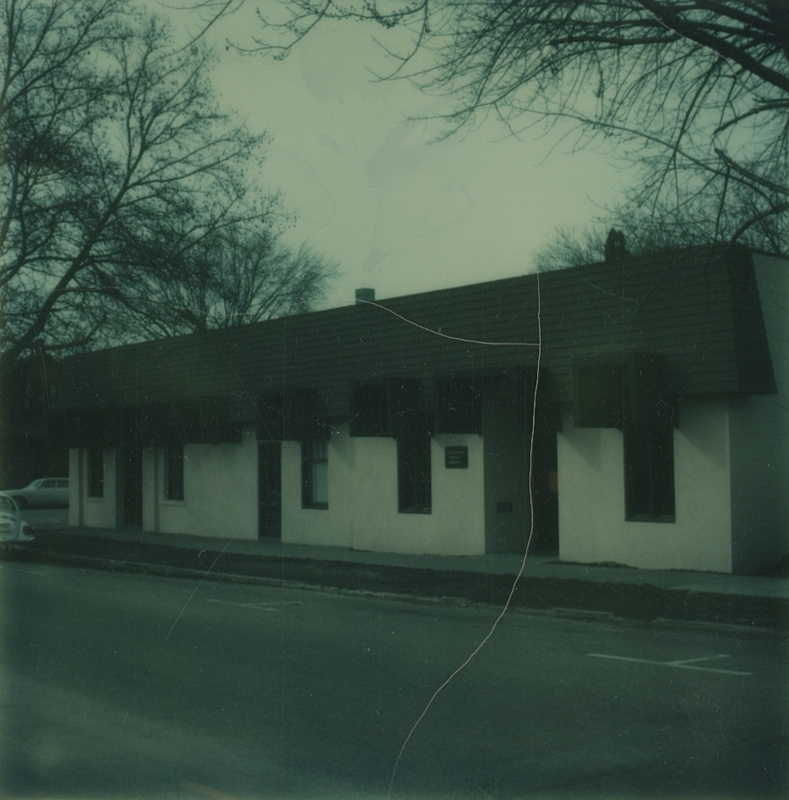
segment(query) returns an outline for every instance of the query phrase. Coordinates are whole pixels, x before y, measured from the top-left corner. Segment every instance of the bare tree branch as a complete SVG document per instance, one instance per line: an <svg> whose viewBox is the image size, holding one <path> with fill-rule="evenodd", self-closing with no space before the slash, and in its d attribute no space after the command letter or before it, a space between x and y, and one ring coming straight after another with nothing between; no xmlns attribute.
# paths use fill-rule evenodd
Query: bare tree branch
<svg viewBox="0 0 789 800"><path fill-rule="evenodd" d="M278 195L262 192L249 178L262 160L266 134L254 134L217 105L209 79L215 58L203 43L177 47L167 23L122 0L0 0L0 199L0 280L2 367L45 339L50 346L66 349L241 322L267 315L306 309L318 299L334 268L327 261L278 243L286 216Z"/></svg>
<svg viewBox="0 0 789 800"><path fill-rule="evenodd" d="M786 229L787 212L768 195L783 194L789 183L789 6L786 0L363 0L282 0L289 15L283 22L260 15L263 31L251 45L240 45L281 59L323 20L366 21L384 31L380 38L387 53L396 59L392 71L379 79L407 77L427 92L447 96L451 107L444 117L447 136L491 113L519 136L537 120L549 126L571 119L580 126L579 146L616 145L614 153L626 163L645 165L641 183L651 186L650 206L661 209L685 203L683 184L695 169L700 174L687 184L691 198L702 190L731 209L707 221L732 235L741 227L734 217L742 201L724 188L735 175L742 186L750 185L762 205L755 211L760 219ZM220 12L219 6L208 0L197 5ZM393 41L385 37L392 27L401 31Z"/></svg>

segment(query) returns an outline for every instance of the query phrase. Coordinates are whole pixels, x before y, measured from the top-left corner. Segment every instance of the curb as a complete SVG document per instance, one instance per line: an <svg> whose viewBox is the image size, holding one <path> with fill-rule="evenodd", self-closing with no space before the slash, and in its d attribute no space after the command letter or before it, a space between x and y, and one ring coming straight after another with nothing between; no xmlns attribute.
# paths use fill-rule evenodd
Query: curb
<svg viewBox="0 0 789 800"><path fill-rule="evenodd" d="M649 623L664 621L736 626L744 630L789 631L789 601L783 598L660 589L648 584L610 583L564 578L522 577L513 593L513 575L461 572L414 567L375 565L363 563L245 555L70 535L50 536L14 547L11 558L124 573L140 573L165 577L253 584L283 584L427 601L469 602L474 604L502 606L512 591L512 607L593 618L625 619ZM224 568L215 568L220 559Z"/></svg>

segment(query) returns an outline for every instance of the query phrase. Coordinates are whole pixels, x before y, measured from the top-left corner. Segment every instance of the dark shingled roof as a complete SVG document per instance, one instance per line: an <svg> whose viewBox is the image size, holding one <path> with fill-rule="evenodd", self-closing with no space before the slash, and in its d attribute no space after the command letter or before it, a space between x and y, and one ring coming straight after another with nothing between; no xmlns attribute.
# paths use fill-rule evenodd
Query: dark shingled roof
<svg viewBox="0 0 789 800"><path fill-rule="evenodd" d="M320 389L327 414L347 414L350 383L378 378L405 376L429 380L439 373L483 375L518 366L535 366L542 332L541 365L557 400L568 401L572 398L572 363L580 358L646 353L665 357L674 393L680 396L733 393L758 394L775 392L775 384L750 252L740 247L711 246L529 275L294 316L231 329L157 340L65 358L59 392L61 407L71 409L228 396L238 408L254 409L254 397L294 387Z"/></svg>

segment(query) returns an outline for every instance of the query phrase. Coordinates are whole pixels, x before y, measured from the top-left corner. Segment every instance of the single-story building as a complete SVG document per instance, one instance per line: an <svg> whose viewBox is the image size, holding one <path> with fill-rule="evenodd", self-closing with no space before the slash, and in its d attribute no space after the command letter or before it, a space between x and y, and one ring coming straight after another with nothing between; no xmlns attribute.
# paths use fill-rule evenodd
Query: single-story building
<svg viewBox="0 0 789 800"><path fill-rule="evenodd" d="M789 543L789 262L753 255L743 247L713 245L376 301L371 290L361 290L355 305L227 329L124 346L64 359L57 398L70 449L71 526L141 526L144 530L241 538L278 537L289 543L320 544L378 551L459 555L523 551L533 529L531 548L574 562L613 562L647 568L748 572L783 556Z"/></svg>

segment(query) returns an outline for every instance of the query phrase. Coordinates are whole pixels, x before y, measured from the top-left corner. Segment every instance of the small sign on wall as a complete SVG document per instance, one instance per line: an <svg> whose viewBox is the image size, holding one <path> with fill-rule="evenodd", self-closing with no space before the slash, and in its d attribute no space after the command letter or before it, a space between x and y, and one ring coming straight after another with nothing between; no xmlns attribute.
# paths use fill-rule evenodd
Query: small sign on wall
<svg viewBox="0 0 789 800"><path fill-rule="evenodd" d="M464 469L468 468L468 446L445 446L445 468L450 469Z"/></svg>

